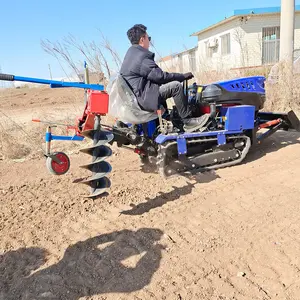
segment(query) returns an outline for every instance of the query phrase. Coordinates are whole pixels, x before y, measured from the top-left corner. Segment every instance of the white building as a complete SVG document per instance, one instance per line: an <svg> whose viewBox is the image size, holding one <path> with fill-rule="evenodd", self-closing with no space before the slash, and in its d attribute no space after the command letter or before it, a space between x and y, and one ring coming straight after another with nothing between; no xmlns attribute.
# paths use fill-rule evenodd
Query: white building
<svg viewBox="0 0 300 300"><path fill-rule="evenodd" d="M197 46L191 49L162 58L158 63L162 68L170 71L183 72L191 71L196 72L202 70L207 71L212 70L235 69L247 67L258 67L264 65L273 65L279 60L280 38L280 7L263 8L235 10L232 16L190 35L197 37ZM295 38L294 42L295 46L295 57L299 56L300 42L300 4L295 11Z"/></svg>

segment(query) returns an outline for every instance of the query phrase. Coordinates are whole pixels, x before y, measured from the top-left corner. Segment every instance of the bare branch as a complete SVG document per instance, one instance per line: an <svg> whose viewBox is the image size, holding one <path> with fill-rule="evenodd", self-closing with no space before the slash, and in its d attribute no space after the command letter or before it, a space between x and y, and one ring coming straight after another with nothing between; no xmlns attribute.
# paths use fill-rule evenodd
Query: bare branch
<svg viewBox="0 0 300 300"><path fill-rule="evenodd" d="M79 78L80 78L83 62L82 60L77 61L76 57L83 57L83 59L87 61L90 70L93 74L93 78L96 75L98 79L97 81L105 84L106 80L105 75L109 78L112 72L112 62L116 67L118 71L122 62L118 53L111 45L108 39L107 40L99 29L102 39L99 43L93 40L89 42L79 41L71 34L63 38L61 42L51 42L48 40L41 40L41 46L45 52L56 58L63 70L61 62L62 61L72 70L76 73Z"/></svg>

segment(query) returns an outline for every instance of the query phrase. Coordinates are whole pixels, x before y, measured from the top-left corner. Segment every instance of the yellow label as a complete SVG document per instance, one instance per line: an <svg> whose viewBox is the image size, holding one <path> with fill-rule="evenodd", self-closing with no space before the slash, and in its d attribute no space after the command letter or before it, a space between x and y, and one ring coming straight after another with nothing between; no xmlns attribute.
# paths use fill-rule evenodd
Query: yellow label
<svg viewBox="0 0 300 300"><path fill-rule="evenodd" d="M200 86L199 88L198 86L197 93L201 93L203 89L204 88Z"/></svg>

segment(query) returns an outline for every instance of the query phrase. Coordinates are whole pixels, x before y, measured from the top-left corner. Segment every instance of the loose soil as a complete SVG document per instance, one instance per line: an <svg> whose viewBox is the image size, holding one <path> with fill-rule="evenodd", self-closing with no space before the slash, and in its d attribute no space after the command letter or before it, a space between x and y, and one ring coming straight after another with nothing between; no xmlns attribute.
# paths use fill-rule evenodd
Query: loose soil
<svg viewBox="0 0 300 300"><path fill-rule="evenodd" d="M13 89L0 92L0 252L0 299L175 299L300 299L300 231L299 220L300 216L299 195L300 153L299 134L290 132L279 132L251 151L244 162L237 166L197 175L193 178L181 177L163 180L157 173L146 171L136 154L129 150L113 146L113 155L109 160L113 168L110 177L112 185L108 195L95 201L84 197L90 193L88 187L73 181L88 174L78 166L89 161L90 157L78 151L86 142L53 142L53 151L64 151L70 156L71 166L67 174L58 177L48 172L43 155L45 124L31 122L32 118L73 123L77 115L81 115L84 104L82 90L50 88ZM65 128L53 128L55 133L66 133Z"/></svg>

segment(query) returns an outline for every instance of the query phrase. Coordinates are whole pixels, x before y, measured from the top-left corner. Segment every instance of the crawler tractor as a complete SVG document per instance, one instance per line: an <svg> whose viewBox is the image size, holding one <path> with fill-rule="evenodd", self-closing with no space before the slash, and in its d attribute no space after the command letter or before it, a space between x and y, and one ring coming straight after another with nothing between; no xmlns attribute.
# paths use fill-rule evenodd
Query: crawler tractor
<svg viewBox="0 0 300 300"><path fill-rule="evenodd" d="M242 162L253 145L261 143L266 138L278 130L293 130L300 131L300 124L298 118L292 110L287 113L280 113L262 112L265 101L265 76L254 76L226 81L217 82L207 85L199 85L195 83L189 87L185 81L185 93L192 108L195 117L205 114L210 114L210 120L206 126L195 132L186 132L181 119L179 117L175 106L165 111L160 118L160 110L157 118L144 124L132 124L119 121L112 129L114 140L118 146L129 145L135 145L134 151L140 155L142 161L146 163L155 162L160 173L164 178L186 172L198 172L232 166ZM266 130L262 133L257 133L262 129Z"/></svg>
<svg viewBox="0 0 300 300"><path fill-rule="evenodd" d="M262 112L265 101L265 78L261 76L248 77L202 85L195 83L189 86L187 82L183 83L186 96L195 117L205 114L209 114L209 121L203 129L189 132L185 131L182 121L179 117L175 106L170 108L164 107L156 112L148 115L140 109L132 92L122 77L118 74L118 80L123 84L117 85L107 93L101 85L91 84L80 82L64 82L0 74L0 80L12 80L49 84L51 88L66 87L81 88L85 90L85 106L83 115L76 120L74 136L53 136L49 125L45 136L47 165L50 171L55 174L65 174L69 167L69 159L63 152L51 153L50 142L55 139L66 140L82 140L89 137L94 143L87 148L80 150L92 157L92 162L82 167L92 171L92 177L77 181L91 186L91 193L88 197L97 197L103 195L110 186L110 181L107 176L111 169L111 165L106 161L112 153L109 145L116 143L118 147L129 147L140 156L142 163L147 164L155 164L159 172L164 178L188 172L198 172L232 166L241 163L247 155L252 146L260 143L266 138L278 130L293 130L300 131L300 123L298 118L292 110L287 113ZM117 120L113 126L101 124L101 115L112 114ZM115 101L114 90L122 90L129 98L123 100ZM113 108L112 103L117 104L117 110ZM116 110L123 111L120 115L116 114ZM135 117L126 118L127 114ZM264 132L258 133L263 128ZM135 111L129 111L132 107ZM139 112L141 117L139 122Z"/></svg>

